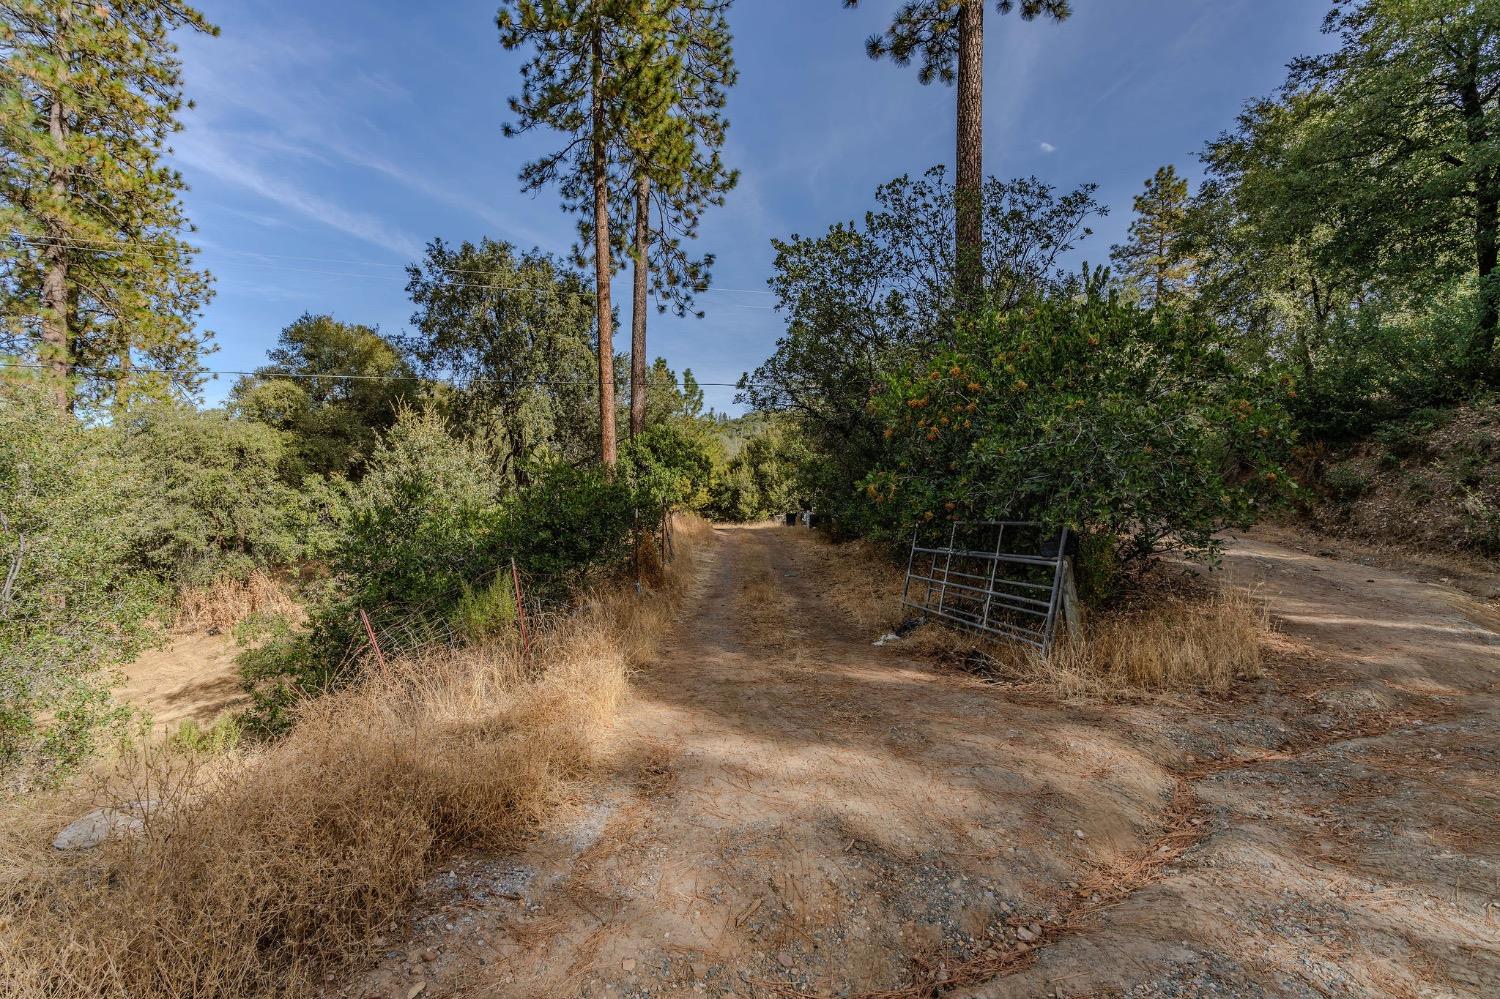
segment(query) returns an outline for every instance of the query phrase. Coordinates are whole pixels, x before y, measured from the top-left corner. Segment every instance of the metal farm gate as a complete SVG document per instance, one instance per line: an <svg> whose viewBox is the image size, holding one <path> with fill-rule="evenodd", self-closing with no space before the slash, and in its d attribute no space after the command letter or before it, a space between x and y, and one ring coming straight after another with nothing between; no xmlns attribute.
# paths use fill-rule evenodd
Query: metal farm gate
<svg viewBox="0 0 1500 999"><path fill-rule="evenodd" d="M1068 554L1070 531L1050 529L1034 521L995 521L924 525L915 529L901 603L925 616L933 616L967 628L1027 644L1044 653L1051 648L1060 614L1066 616L1071 630L1075 605Z"/></svg>

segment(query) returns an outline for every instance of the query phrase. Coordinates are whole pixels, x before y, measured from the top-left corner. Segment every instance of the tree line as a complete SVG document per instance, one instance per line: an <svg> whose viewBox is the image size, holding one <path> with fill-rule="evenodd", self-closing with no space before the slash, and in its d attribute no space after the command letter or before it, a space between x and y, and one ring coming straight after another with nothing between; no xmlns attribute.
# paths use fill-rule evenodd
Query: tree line
<svg viewBox="0 0 1500 999"><path fill-rule="evenodd" d="M1491 398L1497 386L1495 250L1500 9L1492 0L1336 0L1323 23L1334 50L1293 60L1278 92L1249 102L1234 124L1205 144L1197 187L1165 164L1136 199L1127 238L1110 252L1110 270L1063 266L1105 211L1092 184L1062 192L1039 178L983 179L977 170L984 3L979 0L913 0L867 43L870 56L919 63L919 81L957 84L957 177L940 168L880 186L870 212L816 235L775 240L772 285L787 327L771 357L742 383L740 398L757 409L791 416L808 449L798 482L840 533L895 540L966 519L1036 519L1075 530L1086 597L1109 600L1168 548L1213 560L1219 532L1316 491L1316 444L1354 437L1424 407ZM1071 5L998 3L995 9L1064 23Z"/></svg>

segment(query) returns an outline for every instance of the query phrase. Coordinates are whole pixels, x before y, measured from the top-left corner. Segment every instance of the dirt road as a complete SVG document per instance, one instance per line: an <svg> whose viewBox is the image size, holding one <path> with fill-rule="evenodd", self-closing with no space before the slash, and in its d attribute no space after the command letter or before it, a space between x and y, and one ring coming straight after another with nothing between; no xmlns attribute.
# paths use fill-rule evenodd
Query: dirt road
<svg viewBox="0 0 1500 999"><path fill-rule="evenodd" d="M1084 996L1489 996L1500 982L1500 641L1457 592L1392 572L1308 555L1268 540L1237 543L1230 561L1236 579L1261 586L1279 626L1267 672L1229 704L1067 704L1030 689L996 687L883 648L822 597L831 549L790 529L722 529L687 616L635 684L637 696L620 722L618 767L563 826L521 857L465 857L432 879L420 915L391 934L375 967L342 990L349 996Z"/></svg>

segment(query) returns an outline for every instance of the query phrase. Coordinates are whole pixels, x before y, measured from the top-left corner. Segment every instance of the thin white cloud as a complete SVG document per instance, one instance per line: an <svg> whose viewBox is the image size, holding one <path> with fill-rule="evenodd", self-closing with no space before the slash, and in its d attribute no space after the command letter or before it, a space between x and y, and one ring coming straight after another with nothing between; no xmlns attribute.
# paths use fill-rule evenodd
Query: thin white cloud
<svg viewBox="0 0 1500 999"><path fill-rule="evenodd" d="M1046 154L1051 154L1055 152L1057 147L1052 143L1045 141L1041 141L1038 146L1042 152Z"/></svg>
<svg viewBox="0 0 1500 999"><path fill-rule="evenodd" d="M554 240L487 203L464 193L461 185L445 182L441 164L401 161L380 151L388 143L375 119L388 114L391 105L412 105L413 97L405 87L384 73L367 71L347 72L348 65L363 58L356 44L348 40L331 46L321 33L298 24L278 22L273 34L254 28L200 42L204 57L193 60L191 89L199 100L199 112L188 131L221 136L234 132L237 147L249 133L267 171L280 158L308 159L328 165L341 164L374 173L417 194L480 219L510 239L544 246ZM410 159L410 149L401 159Z"/></svg>
<svg viewBox="0 0 1500 999"><path fill-rule="evenodd" d="M197 136L179 142L176 151L178 159L191 168L225 183L236 185L317 223L344 233L408 259L419 257L423 248L422 241L374 216L345 208L315 194L301 189L284 177L269 175L251 164L215 139Z"/></svg>

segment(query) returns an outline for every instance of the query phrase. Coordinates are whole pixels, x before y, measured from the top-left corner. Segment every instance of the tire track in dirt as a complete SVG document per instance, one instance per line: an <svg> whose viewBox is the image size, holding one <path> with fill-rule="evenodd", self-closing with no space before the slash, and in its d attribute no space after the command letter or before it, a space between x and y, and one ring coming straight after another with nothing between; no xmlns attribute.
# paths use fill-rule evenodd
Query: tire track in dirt
<svg viewBox="0 0 1500 999"><path fill-rule="evenodd" d="M1486 747L1497 745L1492 636L1448 605L1448 594L1404 579L1251 542L1230 559L1246 570L1253 559L1284 632L1266 677L1229 704L1067 704L1034 690L1005 689L913 659L898 646L875 649L859 624L825 597L827 548L794 529L722 529L697 600L636 682L636 698L619 723L619 773L596 790L575 827L551 831L527 854L458 865L421 924L435 933L408 946L436 950L423 997L832 996L901 999L942 995L989 999L1043 995L1414 995L1430 979L1463 996L1465 978L1500 979L1480 948L1492 938L1470 911L1435 905L1450 870L1405 850L1408 839L1434 851L1500 788L1485 783ZM1385 853L1356 870L1319 859L1366 833L1353 809L1375 812L1391 801L1403 835L1370 840ZM1440 752L1442 779L1408 786L1412 755ZM1500 852L1491 827L1464 857L1470 874ZM490 881L507 885L502 901L471 901ZM1329 899L1356 890L1365 901L1336 908ZM1376 763L1401 772L1372 787Z"/></svg>

